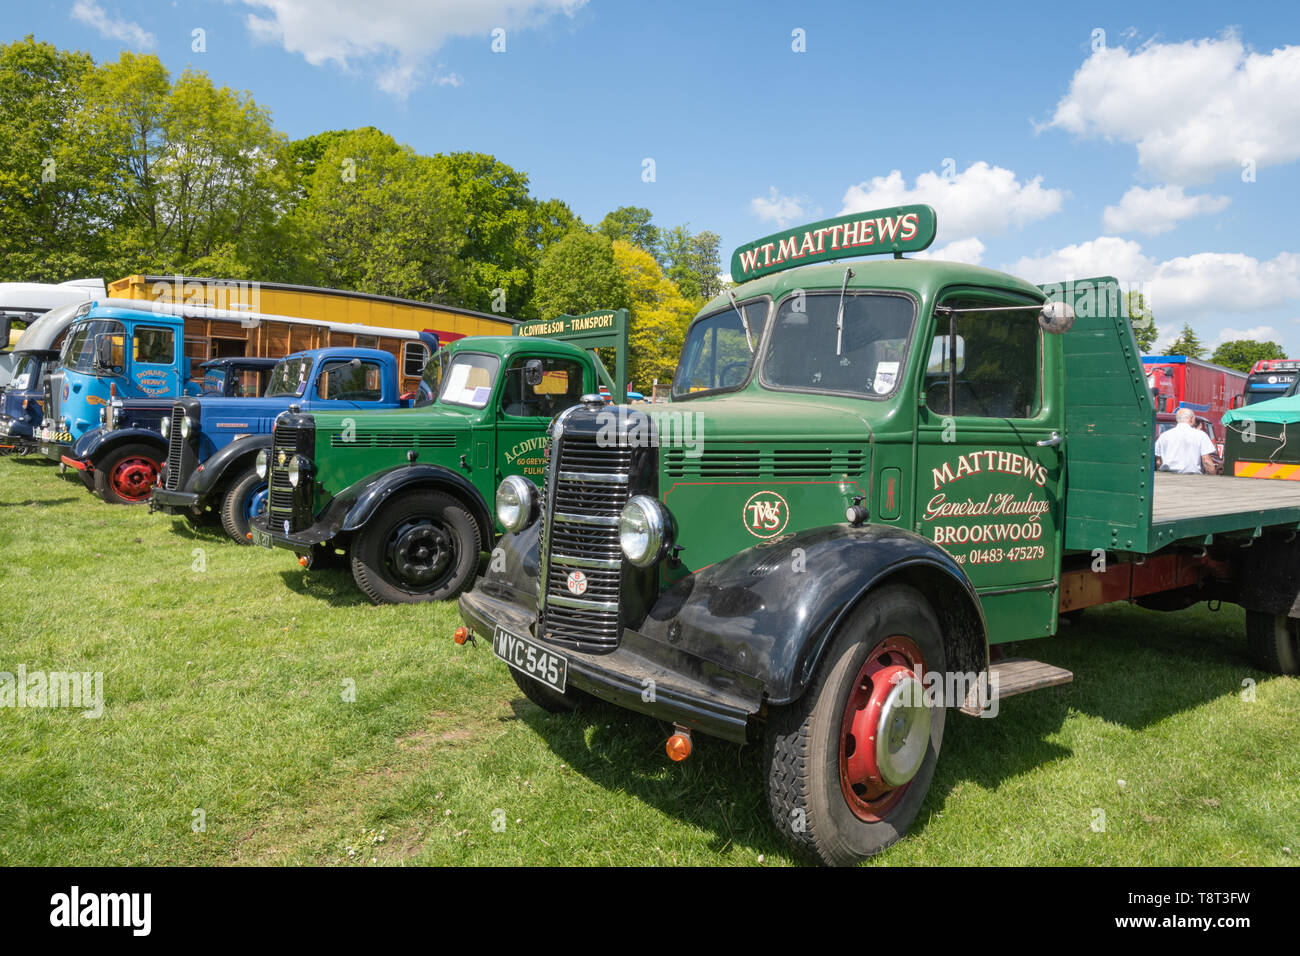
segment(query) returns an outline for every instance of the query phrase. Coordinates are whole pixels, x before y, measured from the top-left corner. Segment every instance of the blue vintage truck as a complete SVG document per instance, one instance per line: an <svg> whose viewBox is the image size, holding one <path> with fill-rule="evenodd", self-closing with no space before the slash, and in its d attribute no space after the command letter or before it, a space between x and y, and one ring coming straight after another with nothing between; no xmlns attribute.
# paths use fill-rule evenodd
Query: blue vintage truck
<svg viewBox="0 0 1300 956"><path fill-rule="evenodd" d="M403 397L396 359L386 351L363 348L326 348L304 351L284 358L273 370L264 396L252 398L184 397L170 406L163 428L166 439L162 476L150 500L150 509L194 519L216 515L229 537L242 544L248 543L249 519L266 509L267 481L254 470L258 451L271 448L271 430L277 416L292 406L305 411L375 410L408 407L421 401L419 395ZM431 389L420 388L426 400L433 398Z"/></svg>
<svg viewBox="0 0 1300 956"><path fill-rule="evenodd" d="M163 424L170 416L174 398L141 398L125 399L111 394L100 425L85 432L61 458L61 468L77 471L88 488L108 503L128 504L146 501L158 479L167 448L162 432ZM277 359L239 356L211 360L202 364L201 396L242 398L246 396L254 397L264 392Z"/></svg>
<svg viewBox="0 0 1300 956"><path fill-rule="evenodd" d="M27 326L13 351L5 356L10 377L0 394L0 454L26 455L36 450L35 429L42 423L45 379L57 366L60 346L69 327L90 308L90 304L69 303L52 309L36 318ZM0 333L0 341L5 341L9 336ZM0 331L8 320L0 319Z"/></svg>

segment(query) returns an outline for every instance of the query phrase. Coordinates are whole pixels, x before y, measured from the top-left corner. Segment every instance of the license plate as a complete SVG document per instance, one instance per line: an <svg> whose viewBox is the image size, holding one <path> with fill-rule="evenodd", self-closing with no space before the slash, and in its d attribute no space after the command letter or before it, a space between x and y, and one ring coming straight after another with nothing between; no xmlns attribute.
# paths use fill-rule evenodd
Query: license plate
<svg viewBox="0 0 1300 956"><path fill-rule="evenodd" d="M250 532L252 536L252 544L268 549L273 549L272 539L269 532L260 530L255 528L250 528Z"/></svg>
<svg viewBox="0 0 1300 956"><path fill-rule="evenodd" d="M510 666L561 694L565 692L567 680L567 659L527 639L520 637L498 627L493 635L493 653Z"/></svg>

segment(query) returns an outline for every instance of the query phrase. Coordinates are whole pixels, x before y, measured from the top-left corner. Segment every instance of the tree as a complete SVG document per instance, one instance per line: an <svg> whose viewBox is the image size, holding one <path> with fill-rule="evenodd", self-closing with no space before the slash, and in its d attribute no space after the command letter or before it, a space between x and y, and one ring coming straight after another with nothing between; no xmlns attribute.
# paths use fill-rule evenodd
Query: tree
<svg viewBox="0 0 1300 956"><path fill-rule="evenodd" d="M1168 347L1164 350L1165 354L1178 355L1195 358L1202 358L1205 352L1205 348L1194 331L1189 324L1185 323L1178 338Z"/></svg>
<svg viewBox="0 0 1300 956"><path fill-rule="evenodd" d="M614 260L627 287L630 305L629 360L629 380L647 392L655 379L662 381L671 380L680 354L686 330L697 307L685 298L677 286L647 251L620 240L612 243Z"/></svg>
<svg viewBox="0 0 1300 956"><path fill-rule="evenodd" d="M662 237L660 229L651 222L652 216L651 211L643 207L623 206L608 213L597 226L597 231L614 241L622 241L643 249L661 263L661 241Z"/></svg>
<svg viewBox="0 0 1300 956"><path fill-rule="evenodd" d="M1257 341L1246 339L1237 339L1225 342L1218 346L1209 360L1222 366L1248 372L1258 360L1287 358L1287 353L1278 343L1271 341Z"/></svg>
<svg viewBox="0 0 1300 956"><path fill-rule="evenodd" d="M1141 292L1131 291L1126 294L1127 311L1136 342L1141 352L1149 353L1154 346L1158 335L1153 316L1146 303L1145 297Z"/></svg>
<svg viewBox="0 0 1300 956"><path fill-rule="evenodd" d="M549 247L542 255L536 274L534 304L542 318L563 314L580 314L598 309L617 309L631 306L628 285L615 259L613 244L604 234L574 229Z"/></svg>
<svg viewBox="0 0 1300 956"><path fill-rule="evenodd" d="M88 54L62 51L29 35L20 41L0 47L0 278L33 281L53 281L96 274L111 227L114 159L86 102L87 84L97 68Z"/></svg>
<svg viewBox="0 0 1300 956"><path fill-rule="evenodd" d="M719 252L720 236L708 230L693 235L685 224L673 228L664 233L662 242L663 254L662 258L667 276L675 282L685 297L701 305L721 292Z"/></svg>
<svg viewBox="0 0 1300 956"><path fill-rule="evenodd" d="M323 149L307 189L308 198L292 213L311 253L305 264L307 280L330 287L425 300L443 300L454 283L461 281L459 258L464 243L464 210L444 176L444 167L432 157L422 156L375 129L366 127L336 138Z"/></svg>

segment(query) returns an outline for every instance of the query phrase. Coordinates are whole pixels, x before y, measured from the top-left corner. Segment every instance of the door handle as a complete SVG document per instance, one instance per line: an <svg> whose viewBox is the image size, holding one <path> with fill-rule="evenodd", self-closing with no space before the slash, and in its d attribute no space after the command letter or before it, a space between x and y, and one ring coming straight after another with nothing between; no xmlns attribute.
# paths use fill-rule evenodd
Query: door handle
<svg viewBox="0 0 1300 956"><path fill-rule="evenodd" d="M1036 442L1036 446L1041 447L1050 447L1059 446L1064 440L1062 435L1056 431L1052 431L1050 437Z"/></svg>

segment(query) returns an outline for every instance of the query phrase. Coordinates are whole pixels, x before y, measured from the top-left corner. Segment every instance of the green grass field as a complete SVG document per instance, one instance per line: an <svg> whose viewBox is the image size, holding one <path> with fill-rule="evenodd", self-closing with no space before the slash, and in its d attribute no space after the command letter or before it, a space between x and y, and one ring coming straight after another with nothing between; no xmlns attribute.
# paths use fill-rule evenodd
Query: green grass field
<svg viewBox="0 0 1300 956"><path fill-rule="evenodd" d="M665 724L607 707L554 717L527 703L487 646L456 648L454 605L373 608L358 595L347 572L302 572L289 554L235 546L213 531L192 532L177 519L103 504L42 460L0 458L0 671L103 671L105 708L99 720L70 709L0 709L0 864L786 864L792 862L768 822L758 751L697 737L695 756L679 767L664 757ZM1296 864L1300 850L1300 681L1255 672L1244 658L1243 614L1235 608L1163 614L1119 607L1089 613L1055 640L1020 645L1017 652L1071 668L1074 684L1005 701L996 720L951 716L934 785L910 837L868 864L1169 864ZM1254 701L1242 699L1246 680L1255 681Z"/></svg>

